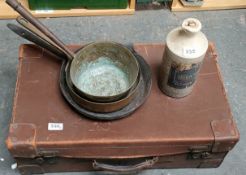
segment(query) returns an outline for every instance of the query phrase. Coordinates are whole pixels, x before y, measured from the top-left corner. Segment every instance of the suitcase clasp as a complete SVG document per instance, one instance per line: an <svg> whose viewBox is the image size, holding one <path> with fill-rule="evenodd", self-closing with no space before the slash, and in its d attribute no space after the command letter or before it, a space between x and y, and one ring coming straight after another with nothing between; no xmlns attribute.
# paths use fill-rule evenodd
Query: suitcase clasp
<svg viewBox="0 0 246 175"><path fill-rule="evenodd" d="M190 152L188 154L187 159L193 159L191 160L198 159L207 159L212 158L212 154L211 154L209 146L205 146L207 145L203 146L195 146L190 148Z"/></svg>

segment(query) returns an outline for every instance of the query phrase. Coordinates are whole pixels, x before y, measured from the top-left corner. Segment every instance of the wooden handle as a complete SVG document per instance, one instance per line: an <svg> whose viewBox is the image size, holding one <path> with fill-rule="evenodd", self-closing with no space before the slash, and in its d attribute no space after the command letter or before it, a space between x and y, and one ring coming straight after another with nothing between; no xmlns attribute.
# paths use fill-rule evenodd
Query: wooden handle
<svg viewBox="0 0 246 175"><path fill-rule="evenodd" d="M69 49L67 47L64 43L60 40L44 25L36 18L24 7L16 0L6 0L6 3L22 16L29 22L39 30L45 35L52 41L56 44L61 48L65 51L64 52L68 55L68 58L72 60L74 57L74 53Z"/></svg>

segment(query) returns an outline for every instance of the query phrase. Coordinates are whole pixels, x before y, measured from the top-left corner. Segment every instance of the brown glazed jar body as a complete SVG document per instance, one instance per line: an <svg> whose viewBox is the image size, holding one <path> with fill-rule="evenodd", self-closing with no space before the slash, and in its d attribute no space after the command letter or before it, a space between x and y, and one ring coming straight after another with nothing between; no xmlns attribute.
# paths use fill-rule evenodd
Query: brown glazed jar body
<svg viewBox="0 0 246 175"><path fill-rule="evenodd" d="M200 31L201 27L201 22L193 18L189 18L183 21L182 27L179 27L171 31L168 35L166 41L165 51L160 69L159 84L161 91L167 95L176 98L180 98L186 96L190 94L196 81L197 75L201 67L203 59L206 53L208 46L208 41L205 35Z"/></svg>

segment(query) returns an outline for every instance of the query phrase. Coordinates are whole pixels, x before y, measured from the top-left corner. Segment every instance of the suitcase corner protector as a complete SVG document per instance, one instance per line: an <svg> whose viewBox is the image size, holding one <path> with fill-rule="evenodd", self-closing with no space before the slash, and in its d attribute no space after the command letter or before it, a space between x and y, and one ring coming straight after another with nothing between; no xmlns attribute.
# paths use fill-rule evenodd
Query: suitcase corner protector
<svg viewBox="0 0 246 175"><path fill-rule="evenodd" d="M6 143L7 147L14 157L34 157L37 155L36 148L36 127L34 124L28 123L11 123L10 126L9 130L9 134L6 140Z"/></svg>
<svg viewBox="0 0 246 175"><path fill-rule="evenodd" d="M215 120L211 121L211 127L213 132L214 138L214 144L212 150L214 152L225 152L230 151L239 140L239 133L233 120L231 119L224 119L222 120Z"/></svg>

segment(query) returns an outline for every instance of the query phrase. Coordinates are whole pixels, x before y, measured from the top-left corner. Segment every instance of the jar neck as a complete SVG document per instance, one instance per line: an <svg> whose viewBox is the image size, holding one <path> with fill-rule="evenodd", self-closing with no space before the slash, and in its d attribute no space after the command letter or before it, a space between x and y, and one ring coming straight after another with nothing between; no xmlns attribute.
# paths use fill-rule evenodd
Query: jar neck
<svg viewBox="0 0 246 175"><path fill-rule="evenodd" d="M182 24L182 28L186 34L191 36L196 34L200 31L202 26L201 25L200 21L194 18L187 18L189 19L185 19Z"/></svg>
<svg viewBox="0 0 246 175"><path fill-rule="evenodd" d="M183 28L182 27L181 32L184 34L182 35L190 36L190 37L194 36L200 32L191 32Z"/></svg>

